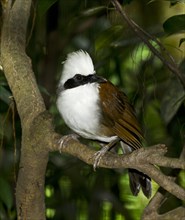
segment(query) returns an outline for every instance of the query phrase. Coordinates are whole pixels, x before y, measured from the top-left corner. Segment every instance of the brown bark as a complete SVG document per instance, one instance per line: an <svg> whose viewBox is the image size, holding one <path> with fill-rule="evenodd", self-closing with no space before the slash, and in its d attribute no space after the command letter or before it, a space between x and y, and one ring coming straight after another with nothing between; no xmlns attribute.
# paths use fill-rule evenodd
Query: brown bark
<svg viewBox="0 0 185 220"><path fill-rule="evenodd" d="M16 200L18 216L18 219L44 219L45 214L44 199L44 187L45 171L47 163L48 151L44 150L44 143L37 140L36 138L38 134L31 132L32 124L35 118L37 118L39 114L45 110L45 105L38 89L32 68L30 59L26 54L25 50L26 46L26 35L27 25L31 4L31 0L17 0L11 6L11 1L7 1L4 3L3 14L3 23L1 41L1 59L5 75L12 92L21 121L22 131L22 140L20 166L16 190Z"/></svg>

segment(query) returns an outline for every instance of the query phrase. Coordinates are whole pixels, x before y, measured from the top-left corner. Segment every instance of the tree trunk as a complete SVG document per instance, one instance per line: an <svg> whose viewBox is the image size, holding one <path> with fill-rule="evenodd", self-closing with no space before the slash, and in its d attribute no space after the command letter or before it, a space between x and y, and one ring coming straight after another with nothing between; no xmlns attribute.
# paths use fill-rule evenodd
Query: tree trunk
<svg viewBox="0 0 185 220"><path fill-rule="evenodd" d="M45 142L38 139L45 134L39 134L39 125L37 131L36 126L36 121L38 125L38 117L40 117L40 113L45 111L45 105L38 89L32 68L30 59L26 54L25 50L26 46L26 35L27 25L30 13L31 0L17 0L10 6L10 1L6 1L3 10L3 25L1 39L1 58L4 72L16 103L18 112L21 120L22 132L21 154L18 178L16 189L16 202L18 219L45 219L44 185L45 176L45 172L48 160L48 151L45 147ZM43 127L42 129L44 133Z"/></svg>

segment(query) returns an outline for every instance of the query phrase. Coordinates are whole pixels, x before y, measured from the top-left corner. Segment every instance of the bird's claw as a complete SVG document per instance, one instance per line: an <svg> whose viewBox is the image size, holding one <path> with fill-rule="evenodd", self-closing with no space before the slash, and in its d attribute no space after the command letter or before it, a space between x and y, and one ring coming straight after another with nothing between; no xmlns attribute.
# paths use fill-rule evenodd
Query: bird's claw
<svg viewBox="0 0 185 220"><path fill-rule="evenodd" d="M58 142L59 146L59 148L58 148L60 153L62 153L62 149L63 149L67 146L66 143L71 139L77 139L80 137L76 134L68 134L70 135L65 135L61 138L60 138Z"/></svg>
<svg viewBox="0 0 185 220"><path fill-rule="evenodd" d="M99 151L95 153L94 156L93 170L96 171L97 166L98 167L102 156L100 151Z"/></svg>
<svg viewBox="0 0 185 220"><path fill-rule="evenodd" d="M99 165L102 157L104 156L107 151L107 146L104 146L101 150L97 151L94 155L94 159L93 168L95 172L96 170L96 169Z"/></svg>
<svg viewBox="0 0 185 220"><path fill-rule="evenodd" d="M94 160L93 168L95 172L96 170L96 169L99 165L101 159L109 149L117 143L120 139L118 136L117 138L112 141L106 145L103 146L101 150L97 151L94 155L95 159Z"/></svg>

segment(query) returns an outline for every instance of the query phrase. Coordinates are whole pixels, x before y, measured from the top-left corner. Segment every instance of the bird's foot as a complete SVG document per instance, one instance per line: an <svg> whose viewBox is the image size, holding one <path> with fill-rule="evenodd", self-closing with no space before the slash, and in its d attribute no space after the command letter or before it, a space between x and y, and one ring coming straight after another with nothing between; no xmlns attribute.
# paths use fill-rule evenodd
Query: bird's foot
<svg viewBox="0 0 185 220"><path fill-rule="evenodd" d="M97 151L94 155L94 159L93 168L95 172L96 170L96 169L99 165L101 159L109 149L110 148L109 145L105 145L101 150Z"/></svg>
<svg viewBox="0 0 185 220"><path fill-rule="evenodd" d="M118 137L116 138L109 143L105 145L103 145L102 149L98 151L94 154L94 159L95 157L93 167L94 171L96 171L96 169L99 165L101 159L105 154L110 149L119 141L120 141L120 138Z"/></svg>
<svg viewBox="0 0 185 220"><path fill-rule="evenodd" d="M67 146L66 143L71 139L78 139L79 137L79 135L75 134L68 134L70 135L65 135L61 138L60 138L58 142L59 146L59 148L58 148L60 153L62 153L62 149L63 149Z"/></svg>

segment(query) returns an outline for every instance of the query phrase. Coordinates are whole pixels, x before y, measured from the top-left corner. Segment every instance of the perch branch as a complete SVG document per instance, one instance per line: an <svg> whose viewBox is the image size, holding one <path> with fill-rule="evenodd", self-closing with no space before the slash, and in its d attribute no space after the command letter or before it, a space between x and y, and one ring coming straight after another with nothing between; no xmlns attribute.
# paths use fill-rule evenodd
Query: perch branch
<svg viewBox="0 0 185 220"><path fill-rule="evenodd" d="M169 164L169 158L163 157L167 150L165 145L161 144L147 148L143 148L136 150L130 154L124 155L119 155L109 152L104 155L100 162L100 167L113 168L133 168L145 173L158 183L159 185L178 198L182 200L185 199L185 190L172 181L170 177L164 175L160 170L155 167L156 164L161 164L160 160L162 159L163 161L162 165L166 167L185 169L185 161L176 159L170 158L171 162ZM78 158L88 164L94 164L94 155L96 151L91 148L89 148L85 145L82 144L78 141L74 139L69 139L65 143L61 151L65 153L68 153ZM61 138L59 135L54 133L52 137L56 140L51 143L55 143L55 145L50 145L50 150L58 150L59 148L58 140ZM153 162L155 157L155 163Z"/></svg>

